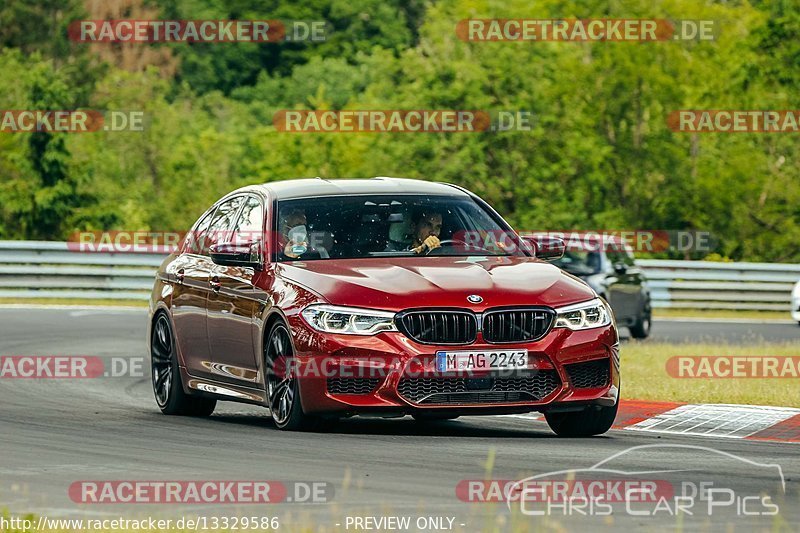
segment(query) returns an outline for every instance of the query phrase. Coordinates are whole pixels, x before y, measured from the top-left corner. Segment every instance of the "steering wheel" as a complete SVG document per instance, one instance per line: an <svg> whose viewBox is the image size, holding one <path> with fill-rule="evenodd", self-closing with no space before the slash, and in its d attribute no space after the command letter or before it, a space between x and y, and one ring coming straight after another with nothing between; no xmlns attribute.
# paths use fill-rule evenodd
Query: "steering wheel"
<svg viewBox="0 0 800 533"><path fill-rule="evenodd" d="M471 245L464 241L460 239L448 239L440 241L440 246L436 248L429 249L424 252L424 255L430 255L434 251L445 246L462 245L466 248L476 248L488 252L490 251L478 245Z"/></svg>

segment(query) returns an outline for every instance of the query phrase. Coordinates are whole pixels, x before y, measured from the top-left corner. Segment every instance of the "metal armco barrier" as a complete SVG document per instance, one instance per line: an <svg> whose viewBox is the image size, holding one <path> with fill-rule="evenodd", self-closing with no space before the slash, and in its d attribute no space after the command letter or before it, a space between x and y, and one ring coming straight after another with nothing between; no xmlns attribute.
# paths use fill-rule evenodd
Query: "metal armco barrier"
<svg viewBox="0 0 800 533"><path fill-rule="evenodd" d="M658 260L642 260L637 261L644 271L649 283L654 307L749 310L790 310L791 293L793 286L800 278L800 265L740 262L728 263L700 261Z"/></svg>
<svg viewBox="0 0 800 533"><path fill-rule="evenodd" d="M138 253L78 252L69 249L67 243L34 241L0 241L0 298L9 299L46 298L136 300L146 300L153 286L155 271L167 255L166 253Z"/></svg>
<svg viewBox="0 0 800 533"><path fill-rule="evenodd" d="M79 252L71 250L62 242L16 241L0 241L0 299L29 299L40 298L146 300L152 287L155 270L165 257L166 253ZM649 281L654 307L680 308L789 310L791 291L794 283L800 279L800 264L730 263L638 259Z"/></svg>

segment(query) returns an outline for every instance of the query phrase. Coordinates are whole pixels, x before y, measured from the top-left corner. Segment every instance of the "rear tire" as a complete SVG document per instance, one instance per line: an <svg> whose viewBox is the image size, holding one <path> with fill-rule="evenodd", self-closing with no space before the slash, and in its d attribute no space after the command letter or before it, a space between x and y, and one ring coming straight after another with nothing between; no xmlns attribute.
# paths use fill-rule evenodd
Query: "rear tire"
<svg viewBox="0 0 800 533"><path fill-rule="evenodd" d="M545 413L546 420L551 429L560 437L585 437L603 434L611 428L616 417L619 401L613 406L589 406L581 411L554 413Z"/></svg>
<svg viewBox="0 0 800 533"><path fill-rule="evenodd" d="M169 319L165 313L159 313L154 322L151 337L151 380L157 404L162 412L167 415L207 417L212 414L216 405L216 400L207 398L187 395L184 391L178 364L176 343Z"/></svg>

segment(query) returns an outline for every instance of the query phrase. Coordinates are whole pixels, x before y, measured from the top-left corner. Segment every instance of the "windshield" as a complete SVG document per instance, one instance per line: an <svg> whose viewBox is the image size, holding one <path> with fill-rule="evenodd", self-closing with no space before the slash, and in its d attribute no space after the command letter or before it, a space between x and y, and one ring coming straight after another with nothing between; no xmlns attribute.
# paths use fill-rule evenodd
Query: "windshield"
<svg viewBox="0 0 800 533"><path fill-rule="evenodd" d="M515 237L479 205L469 198L444 196L390 195L357 195L359 196L310 198L279 201L278 206L277 228L278 256L279 261L405 256L467 255L500 255L521 254L514 242Z"/></svg>
<svg viewBox="0 0 800 533"><path fill-rule="evenodd" d="M591 275L600 272L601 260L599 252L595 251L573 250L568 249L562 257L552 262L553 264L570 273L578 276L585 275Z"/></svg>

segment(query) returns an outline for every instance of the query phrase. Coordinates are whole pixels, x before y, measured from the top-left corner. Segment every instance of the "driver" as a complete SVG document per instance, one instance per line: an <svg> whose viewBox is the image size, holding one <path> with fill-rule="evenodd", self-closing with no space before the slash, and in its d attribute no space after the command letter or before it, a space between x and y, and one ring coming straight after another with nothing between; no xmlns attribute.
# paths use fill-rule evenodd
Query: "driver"
<svg viewBox="0 0 800 533"><path fill-rule="evenodd" d="M416 254L420 254L427 253L441 246L439 236L441 233L443 221L441 212L420 210L414 213L409 234L411 236L410 243L405 246L400 242L390 241L387 251L412 251Z"/></svg>
<svg viewBox="0 0 800 533"><path fill-rule="evenodd" d="M434 212L428 213L422 210L413 221L413 229L414 239L411 245L410 250L417 254L426 253L441 246L439 237L442 229L442 214Z"/></svg>

